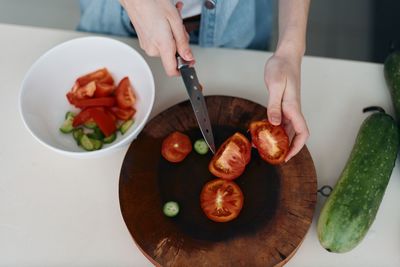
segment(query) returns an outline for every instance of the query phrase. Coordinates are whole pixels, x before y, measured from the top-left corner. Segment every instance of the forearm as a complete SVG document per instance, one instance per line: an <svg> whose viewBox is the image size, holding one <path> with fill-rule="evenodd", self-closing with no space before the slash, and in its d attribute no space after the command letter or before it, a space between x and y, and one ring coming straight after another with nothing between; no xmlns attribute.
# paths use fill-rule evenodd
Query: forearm
<svg viewBox="0 0 400 267"><path fill-rule="evenodd" d="M290 53L296 57L300 58L304 55L306 47L306 31L308 15L310 0L279 0L279 19L278 23L279 27L279 37L277 46L276 53Z"/></svg>

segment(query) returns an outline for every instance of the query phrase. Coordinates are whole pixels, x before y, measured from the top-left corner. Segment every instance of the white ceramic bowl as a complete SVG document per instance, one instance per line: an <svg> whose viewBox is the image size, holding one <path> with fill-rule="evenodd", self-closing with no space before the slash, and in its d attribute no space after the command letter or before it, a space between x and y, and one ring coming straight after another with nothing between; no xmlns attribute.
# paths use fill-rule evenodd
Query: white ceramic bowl
<svg viewBox="0 0 400 267"><path fill-rule="evenodd" d="M85 158L103 155L118 147L129 144L139 133L143 128L150 114L154 101L155 88L152 72L142 56L131 47L119 41L110 38L100 37L85 37L71 40L54 47L43 55L34 63L26 74L21 87L19 106L23 121L30 133L42 144L55 151L73 157ZM64 120L65 112L76 109L66 100L66 95L78 77L103 67L107 67L117 83L124 77L128 76L134 88L137 99L136 107L135 122L128 132L123 135L119 134L117 140L110 144L104 145L102 149L88 152L77 146L75 141L70 134L64 134L60 132L59 128Z"/></svg>

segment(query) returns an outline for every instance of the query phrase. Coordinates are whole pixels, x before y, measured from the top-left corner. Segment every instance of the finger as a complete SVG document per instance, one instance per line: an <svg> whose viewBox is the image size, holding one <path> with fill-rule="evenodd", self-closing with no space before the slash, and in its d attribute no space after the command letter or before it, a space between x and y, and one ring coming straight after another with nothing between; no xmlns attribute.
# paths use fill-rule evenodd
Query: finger
<svg viewBox="0 0 400 267"><path fill-rule="evenodd" d="M284 114L283 115L282 124L281 124L289 138L290 143L291 141L295 135L295 131L294 130L291 121L286 118Z"/></svg>
<svg viewBox="0 0 400 267"><path fill-rule="evenodd" d="M189 43L189 38L187 37L187 33L182 21L182 20L177 13L177 16L173 16L167 21L169 21L176 44L177 51L180 56L187 61L191 61L195 59L190 48Z"/></svg>
<svg viewBox="0 0 400 267"><path fill-rule="evenodd" d="M292 124L295 132L295 135L291 143L290 149L287 155L285 160L286 162L292 158L294 156L302 149L306 142L309 136L309 130L308 130L306 122L303 116L300 112L296 112L291 119Z"/></svg>
<svg viewBox="0 0 400 267"><path fill-rule="evenodd" d="M269 122L274 125L280 125L282 120L282 109L281 111L283 93L284 93L287 84L287 80L286 78L282 79L281 77L270 77L272 78L267 77L265 81L269 92L269 95L267 107L267 113Z"/></svg>
<svg viewBox="0 0 400 267"><path fill-rule="evenodd" d="M156 57L160 56L160 54L157 48L155 47L149 47L151 48L146 48L145 51L148 56L152 57Z"/></svg>
<svg viewBox="0 0 400 267"><path fill-rule="evenodd" d="M184 4L182 3L184 2L178 1L175 6L178 11L180 17L182 18L182 9Z"/></svg>
<svg viewBox="0 0 400 267"><path fill-rule="evenodd" d="M167 75L170 76L178 76L179 74L178 70L177 69L177 61L175 56L176 52L176 48L174 44L174 42L171 37L171 40L160 47L160 54L161 60Z"/></svg>

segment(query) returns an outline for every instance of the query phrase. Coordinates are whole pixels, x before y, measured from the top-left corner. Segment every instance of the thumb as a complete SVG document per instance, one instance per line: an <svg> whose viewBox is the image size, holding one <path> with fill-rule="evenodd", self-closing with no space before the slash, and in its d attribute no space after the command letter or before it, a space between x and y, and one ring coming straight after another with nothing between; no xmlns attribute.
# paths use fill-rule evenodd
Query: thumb
<svg viewBox="0 0 400 267"><path fill-rule="evenodd" d="M285 90L286 84L286 79L282 80L278 81L280 82L272 82L266 81L267 87L268 87L269 95L267 107L267 113L269 122L274 125L280 125L282 121L282 100L283 94Z"/></svg>

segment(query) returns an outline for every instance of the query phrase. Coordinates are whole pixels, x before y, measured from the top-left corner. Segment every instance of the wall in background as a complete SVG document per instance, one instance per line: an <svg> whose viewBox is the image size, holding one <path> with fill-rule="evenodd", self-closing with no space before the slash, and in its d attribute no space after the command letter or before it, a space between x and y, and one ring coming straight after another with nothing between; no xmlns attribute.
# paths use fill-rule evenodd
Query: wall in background
<svg viewBox="0 0 400 267"><path fill-rule="evenodd" d="M400 47L400 21L398 15L400 4L400 0L329 0L317 1L311 0L311 3L307 34L307 55L365 61L382 62L388 52L391 40L397 40ZM79 0L0 0L0 23L8 23L74 30L79 22ZM276 43L276 26L272 43ZM273 0L276 6L277 0Z"/></svg>
<svg viewBox="0 0 400 267"><path fill-rule="evenodd" d="M325 0L323 1L311 1L307 37L307 54L311 55L367 61L372 61L373 39L373 0Z"/></svg>
<svg viewBox="0 0 400 267"><path fill-rule="evenodd" d="M80 15L79 8L79 0L0 0L0 23L5 23L36 26L41 27L47 27L71 30L74 30L78 24Z"/></svg>

